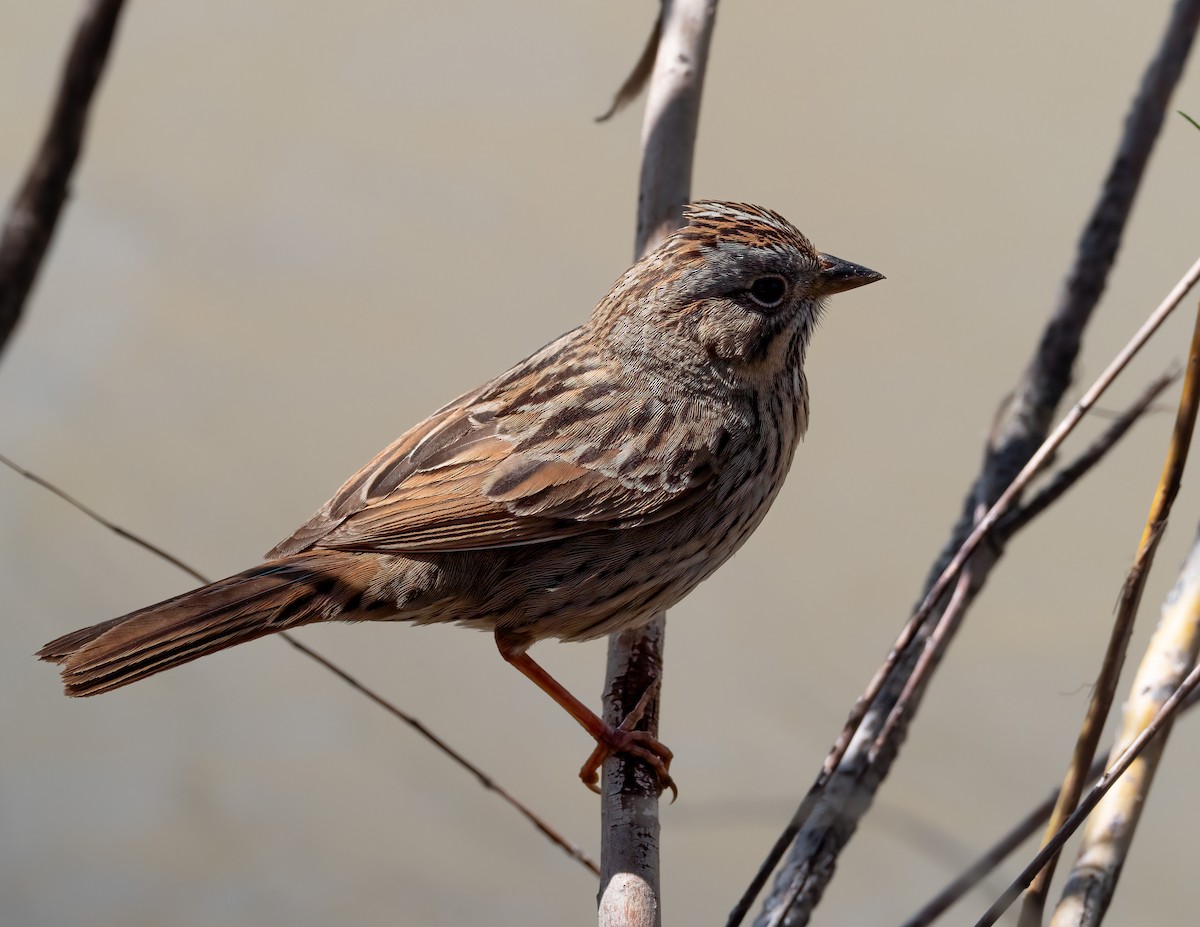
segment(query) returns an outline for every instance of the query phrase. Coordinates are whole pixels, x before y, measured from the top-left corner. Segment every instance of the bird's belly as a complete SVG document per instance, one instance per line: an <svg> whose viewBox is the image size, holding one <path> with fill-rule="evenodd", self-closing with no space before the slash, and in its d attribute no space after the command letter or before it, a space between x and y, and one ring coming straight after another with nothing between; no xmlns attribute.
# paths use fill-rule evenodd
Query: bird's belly
<svg viewBox="0 0 1200 927"><path fill-rule="evenodd" d="M527 564L529 584L518 610L501 623L535 639L554 637L565 640L588 640L638 626L674 605L728 560L762 521L782 481L759 479L732 488L725 499L716 498L713 505L699 505L685 515L629 529L600 532L558 543L555 555Z"/></svg>

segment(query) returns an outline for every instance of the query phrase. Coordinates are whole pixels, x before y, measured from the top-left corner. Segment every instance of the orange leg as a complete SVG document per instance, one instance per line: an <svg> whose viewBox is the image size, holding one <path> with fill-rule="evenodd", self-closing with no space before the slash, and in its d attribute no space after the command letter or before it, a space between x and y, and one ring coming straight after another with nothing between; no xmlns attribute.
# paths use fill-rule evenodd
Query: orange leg
<svg viewBox="0 0 1200 927"><path fill-rule="evenodd" d="M525 642L514 642L497 630L495 634L497 646L503 658L550 696L596 740L597 746L580 771L580 778L591 790L598 792L599 770L606 758L612 754L623 753L641 759L655 770L662 789L669 788L676 797L677 789L669 774L669 766L673 755L670 750L647 732L632 730L642 715L657 686L653 684L642 696L635 708L619 727L615 727L594 713L529 656L525 649Z"/></svg>

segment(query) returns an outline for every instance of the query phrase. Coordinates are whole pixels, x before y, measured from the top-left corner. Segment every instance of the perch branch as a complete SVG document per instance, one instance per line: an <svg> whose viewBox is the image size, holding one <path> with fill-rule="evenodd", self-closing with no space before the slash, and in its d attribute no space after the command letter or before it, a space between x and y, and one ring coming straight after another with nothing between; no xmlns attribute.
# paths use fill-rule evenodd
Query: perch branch
<svg viewBox="0 0 1200 927"><path fill-rule="evenodd" d="M680 224L683 206L691 198L691 177L703 84L717 5L716 0L663 0L657 46L644 115L635 248L638 259ZM656 927L660 924L658 784L652 769L627 757L615 756L606 760L602 782L602 826L600 924ZM648 685L661 683L665 616L659 616L643 628L618 634L610 638L604 700L605 718L617 725L634 709ZM656 735L660 695L652 699L639 726Z"/></svg>

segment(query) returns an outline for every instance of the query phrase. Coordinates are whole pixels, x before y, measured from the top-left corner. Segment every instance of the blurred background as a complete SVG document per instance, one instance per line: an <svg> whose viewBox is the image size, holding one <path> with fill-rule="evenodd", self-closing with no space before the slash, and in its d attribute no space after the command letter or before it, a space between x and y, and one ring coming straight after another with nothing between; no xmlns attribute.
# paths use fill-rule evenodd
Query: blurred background
<svg viewBox="0 0 1200 927"><path fill-rule="evenodd" d="M656 12L653 3L293 3L131 3L97 104L73 198L18 335L0 360L0 450L214 577L245 568L310 514L360 463L428 412L581 321L631 259L641 104L602 126L593 123L638 56ZM696 157L695 196L745 199L781 210L823 249L881 270L887 282L836 299L811 353L812 423L788 484L767 521L737 557L669 616L662 738L674 749L681 800L663 811L665 922L721 923L815 773L857 693L892 642L960 506L994 412L1032 350L1106 168L1132 92L1167 18L1168 2L850 3L725 3L718 16ZM185 590L192 581L13 474L0 470L0 576L6 619L0 656L0 922L17 925L588 924L594 919L595 880L426 743L279 640L264 639L93 701L62 698L56 673L30 655L49 638ZM1161 413L1140 424L1100 470L1014 541L935 680L906 748L817 913L817 923L886 924L908 914L1060 779L1159 471L1172 417ZM427 723L593 854L598 854L598 801L574 777L591 744L570 719L498 658L490 637L449 627L358 626L304 629L300 636ZM1156 151L1108 293L1089 332L1074 399L1195 258L1200 132L1172 115ZM1176 729L1110 914L1114 923L1175 924L1194 917L1194 771L1200 760L1200 718ZM42 128L79 2L11 5L0 33L0 188L11 197ZM1144 601L1135 657L1195 529L1200 500L1189 478ZM599 704L605 645L540 645L534 655L578 693ZM1115 410L1185 351L1192 321L1181 311L1104 402ZM1193 65L1172 107L1200 114L1200 71ZM1000 888L998 878L949 916L972 921Z"/></svg>

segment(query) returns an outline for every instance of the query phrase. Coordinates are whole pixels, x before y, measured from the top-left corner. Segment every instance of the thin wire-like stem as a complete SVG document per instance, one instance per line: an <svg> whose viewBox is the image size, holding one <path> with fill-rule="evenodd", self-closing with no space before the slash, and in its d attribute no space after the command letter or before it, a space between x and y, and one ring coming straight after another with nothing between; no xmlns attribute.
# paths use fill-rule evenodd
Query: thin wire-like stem
<svg viewBox="0 0 1200 927"><path fill-rule="evenodd" d="M124 0L89 0L79 21L66 60L46 130L8 214L0 239L0 351L5 347L17 325L57 227L83 145L89 110L112 48ZM536 814L445 743L414 718L287 633L280 637L416 730L500 796L564 851L598 876L599 867ZM202 574L160 547L110 521L48 481L0 455L0 463L51 492L99 524L157 556L201 582L209 582Z"/></svg>
<svg viewBox="0 0 1200 927"><path fill-rule="evenodd" d="M595 875L599 875L599 867L579 847L568 840L530 808L497 783L493 778L458 752L414 716L406 712L340 667L287 632L280 632L277 636L400 720L404 722L465 770L474 776L484 788L494 792L569 856L579 862ZM179 558L137 534L113 522L48 480L16 463L4 455L0 455L0 464L49 491L96 523L169 563L199 582L208 584L211 580Z"/></svg>

